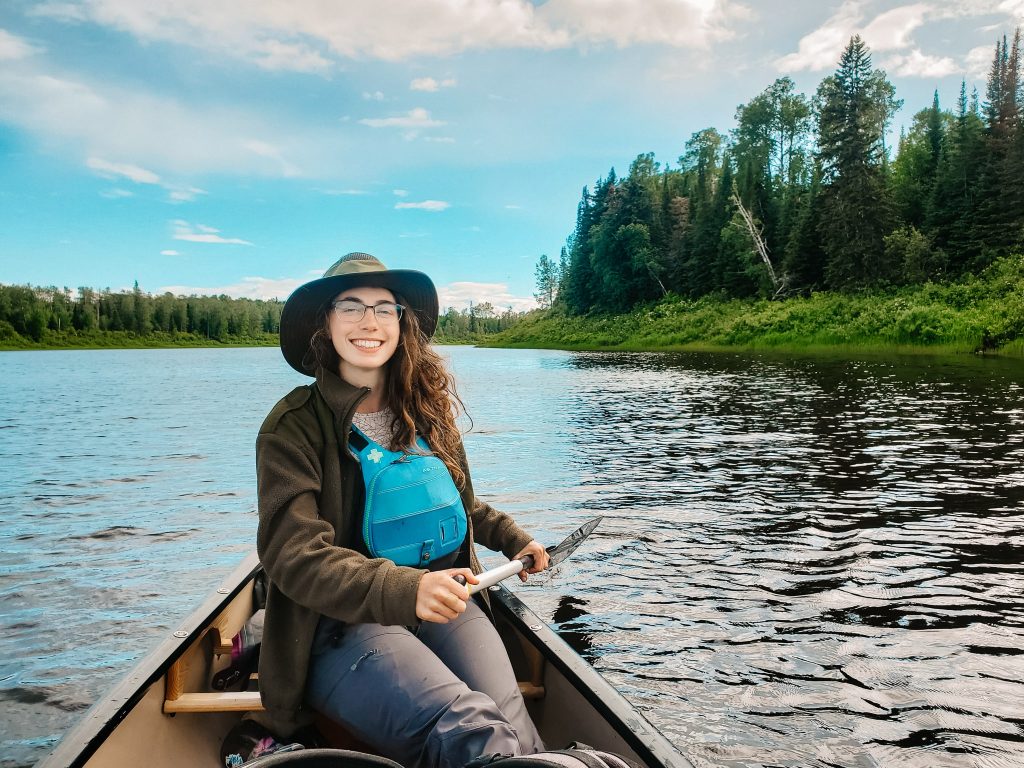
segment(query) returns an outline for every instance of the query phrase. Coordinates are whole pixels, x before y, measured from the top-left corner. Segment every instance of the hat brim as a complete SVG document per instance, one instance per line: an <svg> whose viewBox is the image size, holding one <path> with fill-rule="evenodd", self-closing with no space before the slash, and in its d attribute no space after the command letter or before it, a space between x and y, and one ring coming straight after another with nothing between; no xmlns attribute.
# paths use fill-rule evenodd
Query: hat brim
<svg viewBox="0 0 1024 768"><path fill-rule="evenodd" d="M428 339L432 337L437 325L439 306L437 291L431 279L420 271L399 269L338 275L317 279L301 286L293 292L286 302L282 312L280 324L280 346L286 361L296 370L305 375L315 375L315 370L303 365L311 338L322 322L322 313L333 298L348 287L365 286L384 288L401 297L408 311L415 312L420 328Z"/></svg>

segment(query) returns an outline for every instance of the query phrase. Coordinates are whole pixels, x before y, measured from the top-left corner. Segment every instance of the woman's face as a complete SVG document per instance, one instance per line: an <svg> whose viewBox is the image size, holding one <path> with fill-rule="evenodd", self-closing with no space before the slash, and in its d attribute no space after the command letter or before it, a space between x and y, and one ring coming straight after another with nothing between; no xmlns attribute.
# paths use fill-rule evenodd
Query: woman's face
<svg viewBox="0 0 1024 768"><path fill-rule="evenodd" d="M359 320L344 319L339 312L332 309L328 311L328 326L332 343L340 358L340 375L351 383L363 383L367 374L379 372L390 359L396 350L400 336L399 318L381 319L372 308L381 304L395 304L395 297L389 290L376 287L354 287L341 292L335 297L334 302L345 300L362 303L368 307Z"/></svg>

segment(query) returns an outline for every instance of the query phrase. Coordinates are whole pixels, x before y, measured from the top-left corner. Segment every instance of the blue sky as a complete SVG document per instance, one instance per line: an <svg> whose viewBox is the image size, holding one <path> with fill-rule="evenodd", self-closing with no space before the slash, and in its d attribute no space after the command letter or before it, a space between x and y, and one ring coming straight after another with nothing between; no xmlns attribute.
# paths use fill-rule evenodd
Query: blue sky
<svg viewBox="0 0 1024 768"><path fill-rule="evenodd" d="M652 151L663 164L675 165L689 135L707 126L731 130L735 109L785 74L810 96L852 34L862 34L906 103L895 128L929 103L936 88L945 107L954 104L962 77L981 91L996 39L1024 21L1024 0L950 0L946 2L741 2L734 0L522 0L4 0L0 6L0 283L127 288L136 280L144 291L283 298L349 250L369 250L393 267L420 268L435 278L444 306L463 307L469 299L522 309L532 305L535 263L543 252L555 258L573 225L581 188L614 167L623 174L636 154Z"/></svg>

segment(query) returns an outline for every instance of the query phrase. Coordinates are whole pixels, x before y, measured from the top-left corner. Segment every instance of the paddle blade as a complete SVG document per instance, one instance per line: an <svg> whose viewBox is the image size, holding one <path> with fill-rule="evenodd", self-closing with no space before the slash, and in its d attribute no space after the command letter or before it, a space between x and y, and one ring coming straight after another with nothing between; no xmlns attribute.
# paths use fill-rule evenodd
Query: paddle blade
<svg viewBox="0 0 1024 768"><path fill-rule="evenodd" d="M549 560L549 568L553 567L571 555L598 526L604 517L600 516L589 521L575 531L568 537L556 546L548 550Z"/></svg>

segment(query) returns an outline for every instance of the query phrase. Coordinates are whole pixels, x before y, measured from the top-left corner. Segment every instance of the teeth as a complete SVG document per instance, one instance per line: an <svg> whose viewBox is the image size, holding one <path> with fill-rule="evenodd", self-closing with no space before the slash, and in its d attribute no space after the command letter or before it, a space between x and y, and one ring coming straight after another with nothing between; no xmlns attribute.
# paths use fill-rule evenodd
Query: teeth
<svg viewBox="0 0 1024 768"><path fill-rule="evenodd" d="M369 349L374 348L380 347L382 342L378 341L368 340L355 340L351 342L356 346Z"/></svg>

